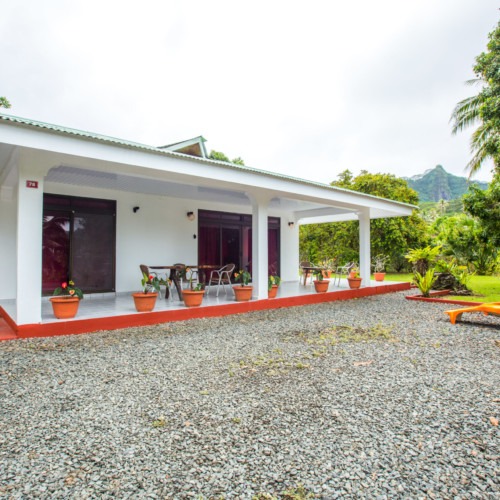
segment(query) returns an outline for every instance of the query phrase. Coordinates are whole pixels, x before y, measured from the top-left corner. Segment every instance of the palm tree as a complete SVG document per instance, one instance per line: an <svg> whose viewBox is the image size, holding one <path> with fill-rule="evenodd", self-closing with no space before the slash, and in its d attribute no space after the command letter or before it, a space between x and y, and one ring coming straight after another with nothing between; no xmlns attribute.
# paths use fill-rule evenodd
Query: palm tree
<svg viewBox="0 0 500 500"><path fill-rule="evenodd" d="M500 21L496 27L489 35L488 50L480 54L476 59L474 70L476 78L467 82L467 84L480 84L481 88L477 95L465 99L458 103L453 111L450 121L454 121L452 130L453 135L474 124L479 125L471 137L471 151L473 156L465 168L469 170L469 178L479 171L484 162L489 159L493 160L496 171L500 173L500 108L498 104L500 97Z"/></svg>
<svg viewBox="0 0 500 500"><path fill-rule="evenodd" d="M462 131L466 128L480 122L480 124L471 137L471 149L473 156L465 168L469 171L469 179L480 170L483 163L488 159L492 159L497 169L499 168L498 157L498 150L493 146L498 143L499 137L498 131L494 129L490 121L483 122L480 112L481 107L485 99L485 94L481 91L478 95L467 98L459 102L454 109L450 121L453 121L452 133L455 134ZM482 82L482 79L475 79L467 82L469 84L476 84Z"/></svg>

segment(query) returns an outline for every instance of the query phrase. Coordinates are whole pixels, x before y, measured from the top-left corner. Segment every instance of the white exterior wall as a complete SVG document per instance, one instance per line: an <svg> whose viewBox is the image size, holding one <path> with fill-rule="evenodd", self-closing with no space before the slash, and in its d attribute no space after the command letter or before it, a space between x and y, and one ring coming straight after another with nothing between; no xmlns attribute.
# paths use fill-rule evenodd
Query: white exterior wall
<svg viewBox="0 0 500 500"><path fill-rule="evenodd" d="M16 243L17 239L17 198L16 191L11 188L2 188L0 191L0 274L0 299L12 299L16 298L17 286L16 272L17 266L17 247Z"/></svg>
<svg viewBox="0 0 500 500"><path fill-rule="evenodd" d="M116 200L117 204L116 235L116 292L126 292L140 289L140 277L139 264L156 265L171 265L177 262L188 264L198 264L198 219L197 214L199 209L248 214L252 213L251 206L227 205L183 199L152 196L108 190L85 188L84 194L80 187L46 183L44 192L67 195ZM290 229L288 225L288 218L279 213L269 213L270 216L281 216L281 272L283 280L292 281L298 279L298 228ZM192 210L197 218L193 221L188 221L186 214ZM136 213L132 212L135 205L141 207Z"/></svg>

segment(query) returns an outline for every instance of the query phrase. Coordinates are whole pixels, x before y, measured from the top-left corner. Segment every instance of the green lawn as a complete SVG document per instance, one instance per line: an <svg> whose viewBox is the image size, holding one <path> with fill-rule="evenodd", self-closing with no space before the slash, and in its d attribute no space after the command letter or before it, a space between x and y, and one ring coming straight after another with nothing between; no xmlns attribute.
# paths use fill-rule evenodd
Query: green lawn
<svg viewBox="0 0 500 500"><path fill-rule="evenodd" d="M471 277L469 287L474 291L475 295L473 296L447 296L449 299L476 302L500 302L500 277L494 276L475 276L477 275ZM403 274L387 274L385 278L386 281L411 281L413 276L410 272Z"/></svg>

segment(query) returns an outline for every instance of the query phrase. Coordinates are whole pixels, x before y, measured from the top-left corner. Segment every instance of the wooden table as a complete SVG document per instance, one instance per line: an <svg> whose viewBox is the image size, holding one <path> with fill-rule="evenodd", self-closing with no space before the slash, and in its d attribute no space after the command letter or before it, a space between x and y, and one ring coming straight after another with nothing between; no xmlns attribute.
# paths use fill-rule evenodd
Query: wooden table
<svg viewBox="0 0 500 500"><path fill-rule="evenodd" d="M309 267L305 266L303 267L302 267L304 279L304 285L306 285L307 279L310 273L314 274L316 272L320 271L324 271L327 269L323 267Z"/></svg>
<svg viewBox="0 0 500 500"><path fill-rule="evenodd" d="M152 270L170 270L170 274L169 278L173 281L176 287L180 300L182 300L182 288L180 282L180 275L178 271L188 268L195 270L199 273L199 281L205 284L206 280L206 270L217 269L221 267L218 265L186 265L184 266L174 265L162 266L147 266ZM170 292L168 286L165 297L168 298Z"/></svg>

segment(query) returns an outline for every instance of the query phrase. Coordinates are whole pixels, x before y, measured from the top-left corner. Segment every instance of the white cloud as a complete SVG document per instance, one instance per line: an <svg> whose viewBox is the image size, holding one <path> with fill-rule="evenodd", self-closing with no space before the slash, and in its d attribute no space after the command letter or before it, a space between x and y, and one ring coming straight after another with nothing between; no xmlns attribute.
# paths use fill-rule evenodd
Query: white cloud
<svg viewBox="0 0 500 500"><path fill-rule="evenodd" d="M157 145L204 134L210 148L224 151L229 157L242 156L250 166L329 183L344 168L413 175L438 164L460 176L469 158L468 133L453 138L448 120L455 103L475 90L462 85L472 74L473 59L486 48L487 35L498 22L497 4L492 0L426 0L410 3L393 0L347 2L333 1L259 1L243 4L232 1L105 1L8 1L0 21L0 46L3 72L0 90L13 103L13 114Z"/></svg>

